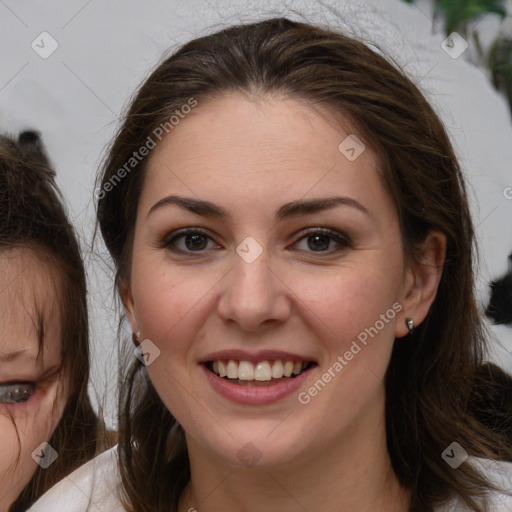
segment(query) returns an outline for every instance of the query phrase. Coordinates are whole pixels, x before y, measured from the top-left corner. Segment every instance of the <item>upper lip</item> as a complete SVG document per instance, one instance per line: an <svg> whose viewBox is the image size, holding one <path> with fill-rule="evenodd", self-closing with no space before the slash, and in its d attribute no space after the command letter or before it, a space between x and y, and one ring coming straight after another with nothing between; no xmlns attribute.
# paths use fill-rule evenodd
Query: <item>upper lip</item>
<svg viewBox="0 0 512 512"><path fill-rule="evenodd" d="M247 361L256 362L268 360L301 361L311 361L316 362L313 358L292 353L276 350L262 350L255 352L249 352L245 350L237 349L230 349L213 352L199 359L198 363L204 363L212 361L225 360Z"/></svg>

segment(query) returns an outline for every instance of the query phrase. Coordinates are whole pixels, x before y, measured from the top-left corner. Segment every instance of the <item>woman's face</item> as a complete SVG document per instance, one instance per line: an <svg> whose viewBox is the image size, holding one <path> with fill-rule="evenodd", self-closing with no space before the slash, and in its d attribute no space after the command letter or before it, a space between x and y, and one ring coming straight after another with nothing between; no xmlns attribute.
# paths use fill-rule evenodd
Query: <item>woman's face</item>
<svg viewBox="0 0 512 512"><path fill-rule="evenodd" d="M45 467L54 457L54 453L48 448L42 453L41 443L48 442L62 414L65 400L63 391L60 387L60 315L54 283L58 277L54 269L39 259L30 250L14 249L0 252L0 317L2 321L0 327L0 452L0 510L4 512L17 497L33 475L39 464ZM36 360L41 337L45 346L40 361Z"/></svg>
<svg viewBox="0 0 512 512"><path fill-rule="evenodd" d="M188 442L195 442L205 453L235 464L250 464L249 459L268 466L306 459L362 426L368 432L384 419L384 378L394 339L407 333L401 304L409 278L404 266L397 212L378 175L376 155L368 145L364 150L341 129L298 100L282 99L253 102L236 95L228 95L219 100L199 103L194 112L181 121L151 155L136 219L130 284L121 289L133 330L141 332L149 375L162 400L186 431ZM283 377L283 372L305 369L298 377ZM231 380L213 374L226 370ZM184 235L186 229L193 229L200 234Z"/></svg>

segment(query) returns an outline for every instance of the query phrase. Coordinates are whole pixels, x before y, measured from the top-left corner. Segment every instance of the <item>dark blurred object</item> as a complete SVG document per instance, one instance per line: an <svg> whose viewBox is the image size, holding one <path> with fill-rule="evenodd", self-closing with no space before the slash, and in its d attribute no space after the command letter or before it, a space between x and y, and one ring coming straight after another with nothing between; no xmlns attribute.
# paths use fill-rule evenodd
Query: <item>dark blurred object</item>
<svg viewBox="0 0 512 512"><path fill-rule="evenodd" d="M508 257L508 271L506 275L497 281L493 281L490 283L491 295L489 304L487 307L485 312L486 316L493 320L493 324L499 324L512 325L512 252Z"/></svg>
<svg viewBox="0 0 512 512"><path fill-rule="evenodd" d="M479 367L473 376L474 382L469 406L475 413L476 418L494 432L498 432L504 434L508 438L510 447L510 453L504 456L512 462L512 376L508 374L500 367L492 363L486 363Z"/></svg>
<svg viewBox="0 0 512 512"><path fill-rule="evenodd" d="M512 38L503 36L496 39L490 51L489 58L489 63L492 74L492 79L494 87L499 91L506 95L509 103L511 114L512 112Z"/></svg>

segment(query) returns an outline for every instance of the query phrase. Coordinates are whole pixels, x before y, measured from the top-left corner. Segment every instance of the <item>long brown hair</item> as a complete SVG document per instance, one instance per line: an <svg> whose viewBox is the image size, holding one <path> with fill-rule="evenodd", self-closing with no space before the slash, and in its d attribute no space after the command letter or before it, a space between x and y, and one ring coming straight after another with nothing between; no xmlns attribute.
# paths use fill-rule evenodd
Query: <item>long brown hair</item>
<svg viewBox="0 0 512 512"><path fill-rule="evenodd" d="M0 251L15 248L31 250L54 268L61 278L57 284L60 316L62 328L61 351L62 371L68 380L68 396L62 417L48 442L57 452L59 456L47 469L37 468L32 478L9 509L10 512L23 512L47 490L73 470L92 457L96 450L97 417L91 405L87 391L89 372L89 346L85 272L77 239L63 207L63 200L55 181L55 173L51 168L39 136L36 132L23 132L17 140L7 136L0 136ZM41 338L38 351L43 350Z"/></svg>
<svg viewBox="0 0 512 512"><path fill-rule="evenodd" d="M133 163L130 158L178 110L192 100L199 102L233 92L254 96L277 93L328 108L333 115L350 120L360 137L378 152L383 180L398 209L405 261L410 264L422 257L419 248L430 230L439 230L447 236L446 260L437 295L425 319L406 340L396 340L385 380L387 445L395 473L402 484L412 491L411 511L430 511L457 492L474 512L483 510L475 499L493 484L467 463L454 471L440 456L453 441L458 441L470 455L507 460L512 458L505 436L486 427L469 407L472 378L484 359L487 335L475 300L473 267L476 245L463 176L444 126L422 94L403 71L361 42L340 33L279 17L256 23L235 26L187 43L160 64L138 90L111 145L97 183L97 217L103 238L116 266L116 285L129 282L135 221L148 158ZM120 381L127 383L119 401L120 438L119 461L128 511L177 511L178 498L191 476L183 430L160 400L141 362L134 360Z"/></svg>

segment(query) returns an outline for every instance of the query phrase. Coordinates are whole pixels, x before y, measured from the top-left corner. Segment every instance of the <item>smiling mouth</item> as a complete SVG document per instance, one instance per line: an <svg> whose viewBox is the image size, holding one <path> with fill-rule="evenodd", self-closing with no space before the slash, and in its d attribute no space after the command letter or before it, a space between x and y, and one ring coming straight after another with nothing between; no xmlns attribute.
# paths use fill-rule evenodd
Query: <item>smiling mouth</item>
<svg viewBox="0 0 512 512"><path fill-rule="evenodd" d="M224 360L217 360L204 363L208 370L219 377L234 384L242 386L271 386L294 378L308 371L318 364L312 361L290 361L276 360L272 361L266 360L255 363L248 361Z"/></svg>

